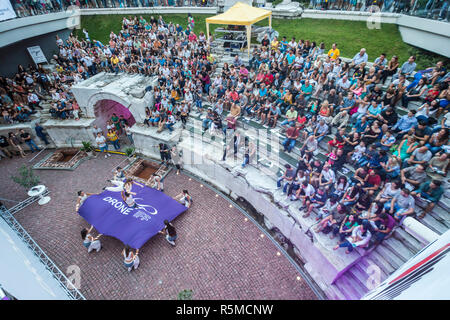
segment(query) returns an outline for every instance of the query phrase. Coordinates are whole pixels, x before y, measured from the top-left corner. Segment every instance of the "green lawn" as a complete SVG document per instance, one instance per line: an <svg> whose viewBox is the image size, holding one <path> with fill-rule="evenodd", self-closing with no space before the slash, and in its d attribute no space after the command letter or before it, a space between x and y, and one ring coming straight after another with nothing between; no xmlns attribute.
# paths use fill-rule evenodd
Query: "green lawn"
<svg viewBox="0 0 450 320"><path fill-rule="evenodd" d="M366 22L354 21L311 19L273 19L273 28L279 32L280 37L285 36L289 39L294 36L298 39L314 41L318 44L324 41L327 51L331 46L332 42L336 42L341 52L341 56L352 58L362 47L366 47L371 62L382 53L386 53L389 60L395 53L402 64L412 54L417 56L418 69L422 69L442 59L448 65L450 61L444 57L432 53L406 44L402 40L397 26L393 24L382 24L380 29L367 29ZM108 41L110 31L119 32L123 15L97 15L95 16L83 16L81 20L81 26L89 31L91 39L97 39L104 43ZM167 21L180 24L185 27L187 23L187 14L171 14L162 16ZM205 19L210 15L194 15L195 21L195 32L206 32ZM269 21L261 21L258 25L266 26ZM211 32L215 29L219 25L211 25ZM80 37L84 34L79 29L78 33ZM149 15L143 15L149 21ZM158 13L153 16L158 17Z"/></svg>

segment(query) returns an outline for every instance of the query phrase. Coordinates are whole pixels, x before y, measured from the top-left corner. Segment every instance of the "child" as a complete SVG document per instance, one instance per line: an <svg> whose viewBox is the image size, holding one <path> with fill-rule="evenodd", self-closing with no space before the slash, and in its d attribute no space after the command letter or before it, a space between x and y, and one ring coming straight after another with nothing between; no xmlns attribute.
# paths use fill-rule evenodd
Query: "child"
<svg viewBox="0 0 450 320"><path fill-rule="evenodd" d="M366 150L365 144L362 140L355 148L353 153L351 157L351 161L355 162L359 161L363 154Z"/></svg>

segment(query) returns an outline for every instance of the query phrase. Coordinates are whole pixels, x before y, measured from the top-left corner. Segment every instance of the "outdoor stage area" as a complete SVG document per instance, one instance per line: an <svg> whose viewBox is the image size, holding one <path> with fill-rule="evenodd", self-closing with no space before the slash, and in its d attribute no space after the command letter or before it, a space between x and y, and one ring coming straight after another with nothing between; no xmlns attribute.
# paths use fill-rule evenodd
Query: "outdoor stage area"
<svg viewBox="0 0 450 320"><path fill-rule="evenodd" d="M106 180L112 178L112 170L119 164L125 167L124 156L113 155L106 159L102 156L82 162L75 171L55 170L34 170L50 191L51 201L42 207L36 202L15 214L17 219L46 253L67 276L67 267L75 265L81 269L81 293L88 299L176 299L180 291L190 288L193 292L192 299L316 299L315 295L289 260L283 254L277 255L278 249L267 236L261 237L262 231L255 225L238 209L230 206L229 202L199 182L183 174L176 175L174 170L165 178L165 193L173 197L186 188L195 200L193 206L172 221L179 235L174 248L160 235L153 236L140 250L141 263L138 269L129 273L124 267L121 252L124 246L118 239L105 236L101 238L103 247L99 253L94 252L88 253L82 242L80 231L89 224L75 210L78 190L99 194L104 186L110 185ZM9 178L22 164L33 165L47 156L52 151L46 150L31 162L32 154L23 159L1 160L0 165L3 179L0 197L20 201L27 198L26 191ZM13 204L5 202L8 208Z"/></svg>

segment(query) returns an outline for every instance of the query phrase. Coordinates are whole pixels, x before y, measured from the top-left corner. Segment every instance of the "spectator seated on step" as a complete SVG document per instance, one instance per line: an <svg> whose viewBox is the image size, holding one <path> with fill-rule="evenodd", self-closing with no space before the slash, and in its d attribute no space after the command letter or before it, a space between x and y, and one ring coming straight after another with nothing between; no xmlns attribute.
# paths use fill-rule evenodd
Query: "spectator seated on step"
<svg viewBox="0 0 450 320"><path fill-rule="evenodd" d="M351 235L346 237L345 241L334 247L334 251L342 247L348 248L345 252L347 254L351 253L355 247L367 248L370 240L372 236L371 232L369 230L369 222L363 223L364 224L359 225L353 229Z"/></svg>
<svg viewBox="0 0 450 320"><path fill-rule="evenodd" d="M437 180L431 180L433 181L428 181L421 184L419 188L416 192L412 192L411 195L414 197L418 197L427 203L427 205L422 214L417 217L420 219L424 218L427 213L430 213L435 206L436 203L438 203L444 192L444 190L442 187L442 182Z"/></svg>
<svg viewBox="0 0 450 320"><path fill-rule="evenodd" d="M397 222L401 222L404 217L415 214L415 203L414 199L411 195L409 189L403 188L399 195L395 196L390 202L386 202L385 207L389 214L395 218Z"/></svg>

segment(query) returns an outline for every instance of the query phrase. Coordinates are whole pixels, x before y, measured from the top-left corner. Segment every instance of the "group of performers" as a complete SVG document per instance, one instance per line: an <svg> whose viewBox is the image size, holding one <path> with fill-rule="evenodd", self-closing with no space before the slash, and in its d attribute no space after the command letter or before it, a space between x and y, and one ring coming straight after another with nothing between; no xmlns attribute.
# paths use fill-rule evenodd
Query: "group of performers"
<svg viewBox="0 0 450 320"><path fill-rule="evenodd" d="M108 181L115 186L104 187L103 190L121 193L121 198L126 205L131 208L140 208L141 204L137 204L134 197L137 193L132 191L133 184L143 189L144 185L133 180L125 175L124 171L121 167L117 167L114 171L113 178ZM89 253L94 250L98 253L102 247L100 241L101 233L96 236L92 235L93 225L89 229L85 228L81 231L82 240ZM124 265L129 272L136 269L139 265L139 248L135 251L127 245L122 252L124 260ZM175 228L168 220L164 220L164 228L158 233L165 235L166 240L174 247L177 236ZM155 172L146 184L146 185L162 192L164 191L164 185L163 178ZM193 202L188 190L184 190L174 198L189 209ZM78 197L76 207L77 212L87 198L96 193L89 193L82 190L78 192Z"/></svg>

